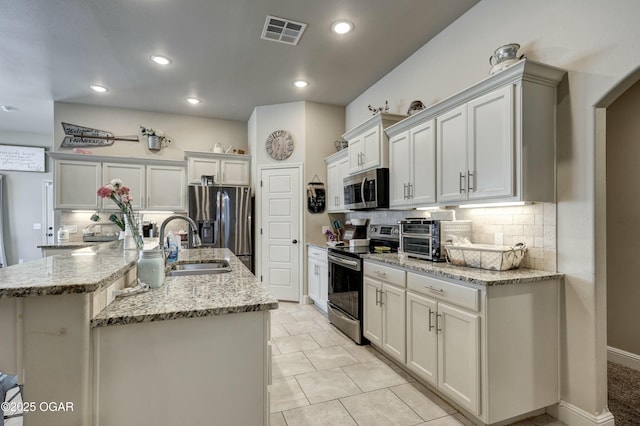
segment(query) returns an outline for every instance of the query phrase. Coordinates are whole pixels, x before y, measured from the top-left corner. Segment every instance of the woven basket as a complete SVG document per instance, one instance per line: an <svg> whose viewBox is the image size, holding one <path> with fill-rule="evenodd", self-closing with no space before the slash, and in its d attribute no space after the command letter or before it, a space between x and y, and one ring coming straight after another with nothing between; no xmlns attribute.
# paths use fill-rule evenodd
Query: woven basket
<svg viewBox="0 0 640 426"><path fill-rule="evenodd" d="M445 245L445 249L447 253L447 259L451 264L461 266L492 270L506 270L518 268L527 250L525 243L518 243L512 247L508 246L498 246L477 244L455 245Z"/></svg>

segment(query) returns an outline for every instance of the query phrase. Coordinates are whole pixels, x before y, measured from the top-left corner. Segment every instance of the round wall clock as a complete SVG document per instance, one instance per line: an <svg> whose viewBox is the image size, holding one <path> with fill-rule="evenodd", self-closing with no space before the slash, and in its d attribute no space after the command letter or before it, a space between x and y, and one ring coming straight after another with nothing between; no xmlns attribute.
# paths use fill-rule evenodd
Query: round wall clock
<svg viewBox="0 0 640 426"><path fill-rule="evenodd" d="M266 151L270 157L276 160L285 160L292 154L294 147L294 143L290 134L284 130L277 130L269 135L266 141Z"/></svg>

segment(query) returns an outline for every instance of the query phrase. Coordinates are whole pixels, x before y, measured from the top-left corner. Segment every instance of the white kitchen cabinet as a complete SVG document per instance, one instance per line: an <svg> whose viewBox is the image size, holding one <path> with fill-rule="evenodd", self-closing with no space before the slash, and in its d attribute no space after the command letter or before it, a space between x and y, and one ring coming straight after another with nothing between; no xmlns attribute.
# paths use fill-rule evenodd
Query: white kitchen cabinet
<svg viewBox="0 0 640 426"><path fill-rule="evenodd" d="M436 143L435 120L431 120L413 125L409 128L403 127L400 123L386 130L389 136L390 168L390 207L420 207L432 205L436 202Z"/></svg>
<svg viewBox="0 0 640 426"><path fill-rule="evenodd" d="M328 264L327 251L316 247L308 246L308 295L321 310L326 313L327 312L328 290Z"/></svg>
<svg viewBox="0 0 640 426"><path fill-rule="evenodd" d="M148 165L146 168L147 177L146 181L147 185L146 191L147 195L147 209L152 210L175 211L186 211L186 191L187 187L186 180L186 172L184 167L155 165Z"/></svg>
<svg viewBox="0 0 640 426"><path fill-rule="evenodd" d="M241 186L246 186L250 185L250 176L251 156L247 155L231 154L217 154L204 152L184 151L188 161L188 178L189 184L200 184L202 175L214 176L214 183L218 185Z"/></svg>
<svg viewBox="0 0 640 426"><path fill-rule="evenodd" d="M501 202L518 201L555 202L556 159L555 138L556 88L566 71L529 60L522 60L516 64L415 115L436 118L437 160L437 204L444 205L497 201Z"/></svg>
<svg viewBox="0 0 640 426"><path fill-rule="evenodd" d="M71 209L98 210L101 206L101 202L97 194L97 190L103 184L101 171L102 167L101 162L68 160L60 160L55 162L54 187L55 185L55 209Z"/></svg>
<svg viewBox="0 0 640 426"><path fill-rule="evenodd" d="M328 212L340 212L345 211L344 204L344 185L343 180L349 173L349 159L348 154L349 152L346 148L325 159L327 166L327 191L326 206Z"/></svg>
<svg viewBox="0 0 640 426"><path fill-rule="evenodd" d="M106 184L117 178L123 181L123 184L130 189L130 194L133 198L132 205L134 209L143 209L146 205L146 175L145 166L140 164L114 163L102 163L102 183ZM107 210L116 210L120 208L109 198L102 198L102 209Z"/></svg>
<svg viewBox="0 0 640 426"><path fill-rule="evenodd" d="M221 160L220 165L221 185L244 186L250 185L250 159L244 156L242 159L236 158L230 158Z"/></svg>
<svg viewBox="0 0 640 426"><path fill-rule="evenodd" d="M437 118L437 138L439 182L438 193L438 202L490 199L496 199L514 196L515 183L514 166L514 85L508 85L481 96L442 115Z"/></svg>
<svg viewBox="0 0 640 426"><path fill-rule="evenodd" d="M189 184L194 184L198 185L201 184L201 176L205 175L214 177L214 183L219 184L220 182L220 162L218 158L214 158L188 157L188 168Z"/></svg>
<svg viewBox="0 0 640 426"><path fill-rule="evenodd" d="M54 161L55 208L63 210L119 210L110 199L102 199L97 196L97 189L116 178L122 179L124 185L130 188L130 193L134 199L133 207L140 210L175 211L186 211L186 163L182 161L151 160L105 156L91 156L90 161L86 156L62 153L50 153L49 155Z"/></svg>
<svg viewBox="0 0 640 426"><path fill-rule="evenodd" d="M452 401L486 424L493 424L549 406L559 401L558 375L559 371L558 341L559 333L559 294L560 282L556 280L491 286L479 286L450 279L441 279L410 271L407 274L406 310L407 351L406 366L411 372Z"/></svg>
<svg viewBox="0 0 640 426"><path fill-rule="evenodd" d="M364 262L364 301L363 305L364 315L364 336L369 339L371 343L379 347L389 355L404 364L406 360L406 333L405 329L406 285L406 274L404 270L389 267L370 262Z"/></svg>
<svg viewBox="0 0 640 426"><path fill-rule="evenodd" d="M464 297L468 300L478 300L478 290L469 289L415 274L409 272L408 277L409 289L414 291L407 291L407 367L429 383L435 386L466 409L476 415L480 413L480 315L463 310L445 302L417 293L426 292L441 293L444 297L457 302L457 297ZM464 293L456 295L456 291Z"/></svg>
<svg viewBox="0 0 640 426"><path fill-rule="evenodd" d="M405 118L405 116L385 113L380 113L375 115L360 125L344 134L343 138L349 142L348 150L349 154L349 173L351 174L360 172L379 167L388 167L388 138L384 131L385 128Z"/></svg>

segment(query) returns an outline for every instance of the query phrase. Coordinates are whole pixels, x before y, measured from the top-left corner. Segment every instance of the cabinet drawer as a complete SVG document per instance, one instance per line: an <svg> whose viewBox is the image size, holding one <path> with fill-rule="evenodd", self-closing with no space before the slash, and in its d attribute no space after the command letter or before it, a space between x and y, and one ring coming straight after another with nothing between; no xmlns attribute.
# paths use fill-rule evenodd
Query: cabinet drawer
<svg viewBox="0 0 640 426"><path fill-rule="evenodd" d="M407 279L408 289L414 292L437 298L474 311L479 311L480 306L479 301L479 290L447 282L426 276L409 272Z"/></svg>
<svg viewBox="0 0 640 426"><path fill-rule="evenodd" d="M376 263L364 262L364 275L369 277L387 282L406 289L406 271L382 265Z"/></svg>
<svg viewBox="0 0 640 426"><path fill-rule="evenodd" d="M328 257L327 251L317 248L312 247L308 247L308 258L327 263L328 260L327 255Z"/></svg>

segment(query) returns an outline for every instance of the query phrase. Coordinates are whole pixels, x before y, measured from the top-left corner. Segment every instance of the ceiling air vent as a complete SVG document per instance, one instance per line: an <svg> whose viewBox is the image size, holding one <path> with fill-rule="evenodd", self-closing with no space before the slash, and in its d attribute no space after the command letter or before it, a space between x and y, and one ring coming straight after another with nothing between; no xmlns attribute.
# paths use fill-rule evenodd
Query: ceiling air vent
<svg viewBox="0 0 640 426"><path fill-rule="evenodd" d="M267 40L279 42L292 45L297 45L307 25L306 24L268 15L266 19L261 38Z"/></svg>

